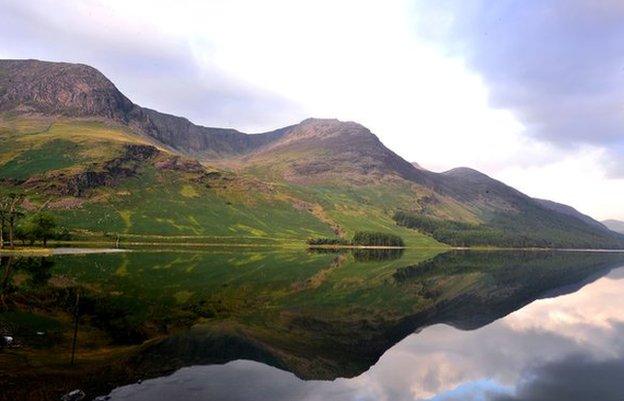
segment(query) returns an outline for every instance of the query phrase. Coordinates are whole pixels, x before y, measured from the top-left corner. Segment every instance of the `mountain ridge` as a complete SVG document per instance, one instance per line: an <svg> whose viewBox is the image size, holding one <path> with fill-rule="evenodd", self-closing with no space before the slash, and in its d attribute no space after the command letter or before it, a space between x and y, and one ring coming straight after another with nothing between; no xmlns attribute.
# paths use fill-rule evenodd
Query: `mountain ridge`
<svg viewBox="0 0 624 401"><path fill-rule="evenodd" d="M115 85L98 70L85 64L55 63L36 60L0 60L0 110L7 112L41 113L47 115L59 115L67 117L100 117L127 125L175 149L195 156L209 149L214 156L225 154L235 154L262 144L264 139L275 135L256 134L252 136L230 128L216 128L197 125L185 118L164 113L136 105L120 92Z"/></svg>
<svg viewBox="0 0 624 401"><path fill-rule="evenodd" d="M96 69L82 64L54 63L32 60L0 60L0 113L7 122L6 135L22 146L0 156L0 177L24 176L23 164L35 164L34 176L24 177L37 182L60 177L55 171L78 163L89 177L95 173L87 170L109 165L114 148L118 155L124 153L122 143L136 141L135 134L176 155L199 160L205 165L216 167L222 177L224 170L233 171L237 191L260 191L257 196L291 204L297 215L310 214L324 224L329 224L334 232L345 232L341 225L348 226L347 232L369 224L365 217L368 213L377 215L377 227L393 230L390 226L392 211L399 209L440 219L492 225L502 228L519 227L524 230L542 232L548 239L540 243L564 246L575 244L572 234L584 239L577 244L584 246L601 243L609 247L624 246L624 238L608 230L605 226L567 206L534 199L507 185L473 169L458 168L442 173L436 173L414 166L386 147L375 134L361 124L330 119L311 118L290 126L259 134L248 134L229 128L200 127L184 118L162 113L136 105L118 90L115 85ZM50 149L41 155L27 153L42 145L34 136L26 138L16 125L33 125L33 117L43 115L52 123L38 135ZM67 159L65 148L88 140L97 142L79 150L72 161ZM188 189L199 182L181 183L191 179L188 173L179 170L178 177L186 195L200 192ZM138 164L129 177L140 176L152 170L155 162L147 161ZM102 120L104 125L95 130L74 119ZM211 194L221 196L231 191L232 184L226 184L216 192L213 184L203 184L213 189ZM50 143L49 129L57 130L59 124L70 131L59 132ZM87 203L102 196L113 197L100 191L98 196L82 195ZM115 141L105 145L110 139L102 130L115 131ZM100 166L93 164L93 153L102 158ZM159 169L159 180L168 180L166 171ZM123 181L104 179L114 187ZM252 209L255 202L254 195L246 201ZM44 158L49 167L43 167L38 158ZM56 159L50 157L52 150L58 154ZM75 168L63 174L74 174ZM567 237L563 243L555 239ZM94 151L103 147L108 150Z"/></svg>
<svg viewBox="0 0 624 401"><path fill-rule="evenodd" d="M624 234L624 221L617 220L611 219L606 220L602 221L602 224L609 228L611 230L619 233Z"/></svg>

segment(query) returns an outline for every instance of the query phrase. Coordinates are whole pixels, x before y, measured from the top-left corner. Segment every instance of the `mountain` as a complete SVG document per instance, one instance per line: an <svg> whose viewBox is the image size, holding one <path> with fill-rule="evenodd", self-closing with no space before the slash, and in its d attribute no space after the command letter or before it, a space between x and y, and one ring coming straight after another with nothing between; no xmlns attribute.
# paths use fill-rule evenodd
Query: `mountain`
<svg viewBox="0 0 624 401"><path fill-rule="evenodd" d="M273 135L276 139L247 154L241 159L246 168L267 168L275 172L275 168L279 167L283 178L293 181L323 181L334 178L372 181L385 177L392 176L409 180L418 180L419 172L409 163L384 146L379 139L366 128L358 123L326 119L308 119L298 124L266 135Z"/></svg>
<svg viewBox="0 0 624 401"><path fill-rule="evenodd" d="M538 199L534 198L535 201L546 209L555 211L559 213L573 217L597 228L601 229L608 228L604 223L601 223L569 206L551 201L542 199Z"/></svg>
<svg viewBox="0 0 624 401"><path fill-rule="evenodd" d="M0 108L3 112L22 113L84 118L100 118L124 124L136 131L157 140L162 144L189 154L205 156L230 155L249 151L275 138L275 134L261 135L247 135L232 129L211 128L198 126L183 118L162 113L135 105L118 90L113 83L97 70L89 66L80 64L42 62L35 60L0 60Z"/></svg>
<svg viewBox="0 0 624 401"><path fill-rule="evenodd" d="M611 230L620 233L624 234L624 222L616 220L610 219L611 220L606 220L601 223Z"/></svg>
<svg viewBox="0 0 624 401"><path fill-rule="evenodd" d="M600 223L568 206L549 201L532 198L478 171L463 167L441 173L436 181L436 191L453 198L479 215L479 222L458 221L455 217L441 221L424 217L419 214L400 212L395 215L395 219L400 225L421 230L428 233L441 242L459 246L484 245L523 247L575 247L594 248L597 240L606 248L620 248L622 239L621 235L612 232Z"/></svg>
<svg viewBox="0 0 624 401"><path fill-rule="evenodd" d="M412 165L383 145L376 135L358 123L327 119L307 119L298 124L265 133L249 134L230 129L197 126L186 119L144 108L131 102L100 71L86 65L25 60L0 60L0 179L10 191L22 191L26 196L24 207L33 211L45 207L56 213L62 223L84 237L120 235L125 240L144 241L182 235L199 242L247 241L269 243L300 240L313 236L349 236L359 230L393 232L404 237L410 246L440 246L440 242L468 245L483 244L483 240L474 242L475 235L487 234L498 245L564 247L624 247L624 237L606 229L603 225L566 207L530 197L473 169L461 168L438 174ZM428 219L437 227L434 231L411 225L397 225L396 212ZM462 232L460 241L441 234L438 228L449 224Z"/></svg>

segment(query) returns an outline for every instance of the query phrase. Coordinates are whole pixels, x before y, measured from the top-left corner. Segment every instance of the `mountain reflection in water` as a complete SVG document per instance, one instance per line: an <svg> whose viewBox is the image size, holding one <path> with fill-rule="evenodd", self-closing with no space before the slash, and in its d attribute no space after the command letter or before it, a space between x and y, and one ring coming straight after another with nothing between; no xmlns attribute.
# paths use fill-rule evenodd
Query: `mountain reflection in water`
<svg viewBox="0 0 624 401"><path fill-rule="evenodd" d="M620 342L624 297L618 274L623 277L624 253L468 251L438 252L280 252L222 251L218 252L138 252L102 255L69 255L43 259L2 259L3 279L0 329L14 336L21 347L0 351L0 399L56 400L64 392L80 387L91 397L108 393L115 387L142 380L141 384L117 388L110 395L115 400L235 400L500 399L550 399L548 395L571 395L596 394L604 401L622 389L614 379L624 371L619 368L624 342ZM74 322L78 322L76 365L69 364ZM77 321L73 316L76 301L79 305Z"/></svg>
<svg viewBox="0 0 624 401"><path fill-rule="evenodd" d="M355 378L330 381L303 381L290 373L256 362L239 360L222 365L196 366L181 369L170 376L118 389L111 394L113 400L320 400L597 400L621 400L624 393L624 268L619 268L572 294L539 300L505 317L477 330L463 331L439 323L409 336L386 352L370 370Z"/></svg>

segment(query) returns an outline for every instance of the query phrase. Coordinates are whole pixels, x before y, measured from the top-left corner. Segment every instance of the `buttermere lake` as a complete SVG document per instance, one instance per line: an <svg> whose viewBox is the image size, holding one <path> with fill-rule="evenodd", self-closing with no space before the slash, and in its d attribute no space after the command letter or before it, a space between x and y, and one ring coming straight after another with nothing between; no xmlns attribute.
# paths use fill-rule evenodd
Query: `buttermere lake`
<svg viewBox="0 0 624 401"><path fill-rule="evenodd" d="M532 251L355 251L329 252L225 249L199 252L180 250L138 250L116 253L65 254L46 257L1 257L0 262L0 400L55 400L78 388L90 399L133 400L482 400L624 400L624 253Z"/></svg>

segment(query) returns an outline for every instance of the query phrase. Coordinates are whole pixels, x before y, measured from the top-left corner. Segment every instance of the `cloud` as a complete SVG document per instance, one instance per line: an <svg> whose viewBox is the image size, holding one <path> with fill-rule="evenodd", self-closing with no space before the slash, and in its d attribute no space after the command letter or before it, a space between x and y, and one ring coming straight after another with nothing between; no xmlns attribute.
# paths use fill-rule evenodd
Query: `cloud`
<svg viewBox="0 0 624 401"><path fill-rule="evenodd" d="M622 378L624 374L624 359L618 359L602 361L596 361L584 354L570 356L558 361L549 363L532 370L526 372L513 394L497 394L488 399L492 401L513 401L517 400L530 401L557 401L561 400L574 401L596 400L609 401L621 401L624 390L624 382Z"/></svg>
<svg viewBox="0 0 624 401"><path fill-rule="evenodd" d="M433 40L444 43L452 54L462 56L473 70L483 77L490 92L491 106L512 110L532 137L554 143L565 149L587 144L616 150L608 165L612 175L624 176L624 169L621 164L624 153L624 23L624 2L613 0L586 1L580 0L503 0L494 2L482 0L444 0L432 6L430 2L419 2L418 11L421 33Z"/></svg>

